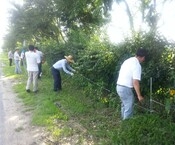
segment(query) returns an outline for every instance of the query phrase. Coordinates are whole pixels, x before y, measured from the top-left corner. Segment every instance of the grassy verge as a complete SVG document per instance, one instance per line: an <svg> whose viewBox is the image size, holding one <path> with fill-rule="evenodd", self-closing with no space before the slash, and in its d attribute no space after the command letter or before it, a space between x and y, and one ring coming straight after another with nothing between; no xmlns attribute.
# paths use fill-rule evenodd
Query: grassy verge
<svg viewBox="0 0 175 145"><path fill-rule="evenodd" d="M33 125L44 126L50 134L50 143L47 144L64 144L81 145L85 144L92 145L118 145L153 144L175 144L174 139L174 135L175 125L169 121L159 117L153 114L147 114L138 115L128 120L121 122L119 118L119 106L115 107L107 107L105 103L94 98L91 93L88 94L84 88L81 88L75 84L75 77L81 77L77 74L73 77L69 77L68 75L62 74L63 84L63 90L58 93L53 92L52 89L53 81L48 66L45 64L43 67L43 75L41 80L39 80L39 91L37 94L31 93L27 93L25 89L27 78L27 74L24 68L22 67L23 73L19 75L14 74L14 66L8 66L8 61L5 54L1 55L1 62L3 62L3 72L5 77L14 78L15 80L14 90L18 95L26 106L26 111L31 111L33 115L32 116L32 121ZM171 135L171 138L167 137Z"/></svg>
<svg viewBox="0 0 175 145"><path fill-rule="evenodd" d="M43 68L46 73L43 73L42 79L39 82L39 91L37 94L31 93L26 93L25 89L27 78L27 74L24 68L22 68L22 74L18 75L14 74L14 66L8 66L8 61L5 54L3 57L1 57L4 64L3 71L6 77L13 77L16 81L16 85L14 85L14 89L18 96L23 102L27 107L26 111L32 111L33 115L32 122L34 125L43 126L49 131L56 142L60 142L61 138L75 138L75 135L78 135L77 144L81 144L84 142L90 142L94 144L109 144L111 139L112 132L116 129L113 127L118 125L118 121L117 110L110 108L106 108L106 105L98 101L94 102L94 100L89 97L84 95L83 91L74 84L73 78L67 75L62 74L63 78L63 90L58 93L52 92L53 81L51 75L47 72L49 71L48 67L44 65ZM78 78L78 75L73 76Z"/></svg>

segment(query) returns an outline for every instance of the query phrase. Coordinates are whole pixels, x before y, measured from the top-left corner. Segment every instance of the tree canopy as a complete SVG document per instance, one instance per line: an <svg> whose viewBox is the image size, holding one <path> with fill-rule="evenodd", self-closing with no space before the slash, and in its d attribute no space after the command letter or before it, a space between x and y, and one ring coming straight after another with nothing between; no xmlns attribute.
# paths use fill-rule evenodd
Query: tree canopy
<svg viewBox="0 0 175 145"><path fill-rule="evenodd" d="M101 29L106 24L110 22L110 11L114 2L117 2L118 4L123 3L126 9L126 14L128 17L130 28L132 34L138 33L134 27L136 19L135 18L135 11L132 10L134 9L138 11L136 12L141 14L142 23L147 24L151 32L156 32L158 27L157 25L159 18L160 13L156 10L157 4L157 0L141 0L134 3L137 3L133 9L133 3L131 6L131 2L127 0L66 0L25 0L22 6L13 3L13 9L9 12L11 13L10 22L9 32L5 38L6 42L13 42L11 45L4 43L8 48L16 45L13 41L8 41L13 38L14 41L20 43L25 40L29 42L40 42L46 40L53 40L59 43L67 42L72 33L77 32L77 36L79 31L84 33L89 36L95 33ZM163 6L164 3L171 2L171 0L163 0L160 2ZM142 28L139 29L142 31Z"/></svg>

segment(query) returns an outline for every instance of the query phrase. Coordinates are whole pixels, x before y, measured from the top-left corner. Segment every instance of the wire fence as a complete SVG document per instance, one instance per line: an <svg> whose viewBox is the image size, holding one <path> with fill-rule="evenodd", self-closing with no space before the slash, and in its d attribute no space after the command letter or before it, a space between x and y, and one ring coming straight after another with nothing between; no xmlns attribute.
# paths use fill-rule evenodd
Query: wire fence
<svg viewBox="0 0 175 145"><path fill-rule="evenodd" d="M160 103L162 102L159 102L153 99L153 92L152 87L153 89L152 77L150 77L150 83L149 87L150 85L150 90L149 95L150 93L149 99L149 103L148 101L146 106L139 104L135 103L135 107L136 105L137 107L142 109L151 113L158 113L154 108L155 105L153 104L156 104L164 108L164 111L166 106L167 105ZM78 72L79 76L80 76L85 79L92 84L97 86L101 88L106 91L115 96L117 96L117 95L116 91L115 93L108 89L98 84L90 79L79 73Z"/></svg>

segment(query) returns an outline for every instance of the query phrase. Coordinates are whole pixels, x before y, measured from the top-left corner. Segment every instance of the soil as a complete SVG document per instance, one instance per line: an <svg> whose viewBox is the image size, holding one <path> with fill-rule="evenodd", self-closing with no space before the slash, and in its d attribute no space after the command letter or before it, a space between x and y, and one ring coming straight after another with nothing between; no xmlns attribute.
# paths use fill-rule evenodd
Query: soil
<svg viewBox="0 0 175 145"><path fill-rule="evenodd" d="M15 83L14 79L10 79L3 76L2 73L2 69L1 71L2 64L0 64L0 145L46 145L44 139L46 135L46 134L43 128L34 126L31 123L31 115L32 115L30 111L26 111L27 108L25 107L21 101L13 91L12 87Z"/></svg>

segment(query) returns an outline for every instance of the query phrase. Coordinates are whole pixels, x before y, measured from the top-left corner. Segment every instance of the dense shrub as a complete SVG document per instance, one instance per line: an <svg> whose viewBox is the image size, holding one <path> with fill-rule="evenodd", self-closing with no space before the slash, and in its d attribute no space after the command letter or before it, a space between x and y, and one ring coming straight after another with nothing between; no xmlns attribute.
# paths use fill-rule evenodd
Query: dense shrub
<svg viewBox="0 0 175 145"><path fill-rule="evenodd" d="M174 54L174 50L172 46L167 42L165 38L149 33L145 34L141 33L137 33L134 37L127 39L123 42L117 45L113 45L105 41L101 41L94 36L92 39L86 37L86 35L82 34L75 37L71 37L72 42L62 43L58 44L54 42L48 43L42 47L44 50L48 66L52 66L53 63L62 58L64 58L64 55L72 54L74 57L76 62L74 65L77 71L78 76L76 80L78 86L82 87L85 92L90 96L93 96L97 98L106 97L110 98L111 94L109 93L116 93L115 87L118 74L120 67L124 60L130 57L135 55L136 50L141 47L148 49L148 54L147 61L142 64L142 70L141 91L147 102L149 103L150 98L150 78L152 78L152 91L153 99L163 104L166 102L168 97L167 92L170 88L174 87L175 78L174 71L174 60L175 62ZM153 106L156 111L161 110L162 113L162 107ZM163 109L167 108L171 108L167 102L168 105ZM171 102L171 107L173 104Z"/></svg>
<svg viewBox="0 0 175 145"><path fill-rule="evenodd" d="M145 97L148 101L149 100L150 92L150 79L152 79L152 91L153 99L159 101L164 104L167 96L167 91L158 91L161 90L167 90L172 87L175 79L174 78L174 49L166 39L160 36L154 35L150 33L144 34L140 33L133 38L131 39L127 39L124 43L119 46L118 47L124 51L123 49L128 52L126 54L121 56L121 60L125 59L127 54L129 53L133 55L135 53L136 49L142 47L148 49L148 56L146 60L147 61L142 64L142 72L141 89L142 93Z"/></svg>

